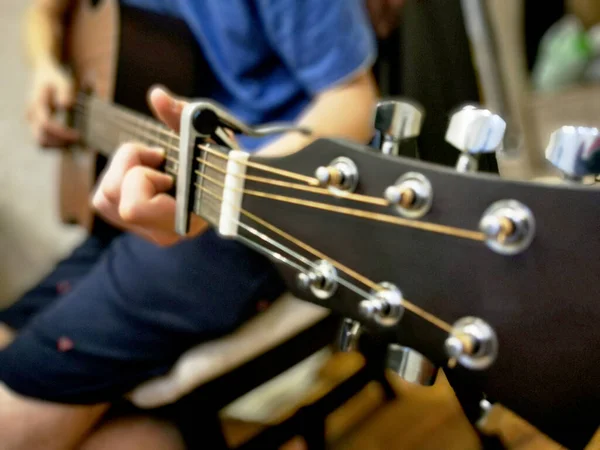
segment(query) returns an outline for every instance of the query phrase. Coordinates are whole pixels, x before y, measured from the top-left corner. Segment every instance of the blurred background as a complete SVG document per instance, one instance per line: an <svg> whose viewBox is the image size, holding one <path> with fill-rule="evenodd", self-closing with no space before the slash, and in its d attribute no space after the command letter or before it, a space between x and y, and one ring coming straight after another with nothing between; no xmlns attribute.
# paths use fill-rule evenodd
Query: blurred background
<svg viewBox="0 0 600 450"><path fill-rule="evenodd" d="M22 19L29 2L21 0L1 0L0 5L0 55L2 59L2 71L0 89L0 306L4 306L37 281L84 236L83 231L63 225L58 221L56 187L58 155L54 152L38 150L29 132L25 114L29 83L29 74L22 44Z"/></svg>

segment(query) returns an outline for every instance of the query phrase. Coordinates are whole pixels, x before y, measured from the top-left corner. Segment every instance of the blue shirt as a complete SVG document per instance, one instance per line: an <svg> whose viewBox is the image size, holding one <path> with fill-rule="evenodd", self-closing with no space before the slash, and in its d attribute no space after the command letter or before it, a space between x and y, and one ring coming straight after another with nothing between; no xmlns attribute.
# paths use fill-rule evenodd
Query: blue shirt
<svg viewBox="0 0 600 450"><path fill-rule="evenodd" d="M213 98L250 125L276 121L293 121L316 94L345 80L362 69L370 67L376 56L375 40L363 0L123 0L126 4L174 16L185 20L198 42L219 83ZM245 140L243 146L252 150L260 141Z"/></svg>

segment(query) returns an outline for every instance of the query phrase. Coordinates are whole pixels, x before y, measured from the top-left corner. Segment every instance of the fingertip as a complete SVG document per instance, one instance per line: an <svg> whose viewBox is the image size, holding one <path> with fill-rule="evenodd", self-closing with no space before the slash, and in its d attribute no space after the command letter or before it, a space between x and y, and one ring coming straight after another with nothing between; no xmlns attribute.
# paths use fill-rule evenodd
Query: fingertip
<svg viewBox="0 0 600 450"><path fill-rule="evenodd" d="M153 147L149 147L149 150L153 152L157 155L163 158L167 157L166 156L166 151L163 147L155 146L151 146Z"/></svg>
<svg viewBox="0 0 600 450"><path fill-rule="evenodd" d="M156 98L158 98L167 94L167 90L166 89L163 85L159 84L154 84L156 85L153 85L149 88L147 98L148 96L148 101L152 103Z"/></svg>

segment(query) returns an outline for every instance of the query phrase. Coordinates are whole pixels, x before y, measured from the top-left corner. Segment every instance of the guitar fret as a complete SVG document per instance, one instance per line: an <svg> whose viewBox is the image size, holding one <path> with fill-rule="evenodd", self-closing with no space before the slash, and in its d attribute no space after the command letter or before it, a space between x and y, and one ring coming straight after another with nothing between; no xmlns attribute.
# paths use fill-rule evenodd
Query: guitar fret
<svg viewBox="0 0 600 450"><path fill-rule="evenodd" d="M200 161L195 169L195 173L193 178L195 181L193 209L194 213L202 217L214 225L218 225L221 212L221 198L223 191L222 185L225 179L226 160L201 150ZM207 194L205 191L213 193L214 195ZM209 179L215 180L217 182L209 181Z"/></svg>

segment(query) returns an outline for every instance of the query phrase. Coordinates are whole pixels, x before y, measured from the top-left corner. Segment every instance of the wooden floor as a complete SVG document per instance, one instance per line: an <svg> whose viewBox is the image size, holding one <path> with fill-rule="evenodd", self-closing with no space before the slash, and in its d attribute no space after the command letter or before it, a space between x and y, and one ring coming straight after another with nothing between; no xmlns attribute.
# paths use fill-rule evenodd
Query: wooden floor
<svg viewBox="0 0 600 450"><path fill-rule="evenodd" d="M390 382L398 394L398 400L383 405L383 395L378 385L369 385L359 394L329 416L326 426L329 448L339 450L480 450L479 440L465 417L445 377L442 372L433 387L423 387L406 383L393 373L389 375ZM563 448L511 412L501 407L495 407L485 425L485 430L499 434L507 448L513 450L557 450ZM342 353L333 356L321 370L319 384L303 403L309 403L322 395L359 368L363 362L358 355ZM224 426L230 445L238 445L259 431L263 426L224 419ZM600 450L600 431L588 446L585 450ZM283 450L300 450L305 447L297 441L284 445Z"/></svg>

